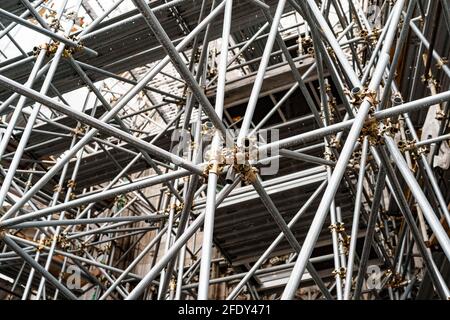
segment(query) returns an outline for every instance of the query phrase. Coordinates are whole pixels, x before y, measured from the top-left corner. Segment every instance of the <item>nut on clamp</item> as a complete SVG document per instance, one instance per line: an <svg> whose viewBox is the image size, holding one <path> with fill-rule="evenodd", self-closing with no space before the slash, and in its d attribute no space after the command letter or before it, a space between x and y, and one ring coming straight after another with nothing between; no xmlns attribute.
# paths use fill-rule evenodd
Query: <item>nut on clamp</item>
<svg viewBox="0 0 450 320"><path fill-rule="evenodd" d="M61 193L63 191L63 187L61 185L57 184L56 183L53 187L52 191L56 193Z"/></svg>
<svg viewBox="0 0 450 320"><path fill-rule="evenodd" d="M403 286L407 284L407 281L398 273L394 273L393 272L392 277L388 283L388 286L392 288L398 288Z"/></svg>
<svg viewBox="0 0 450 320"><path fill-rule="evenodd" d="M219 176L223 170L225 163L225 157L223 153L223 148L216 146L213 142L211 149L206 152L205 156L206 164L203 173L206 178L211 172ZM212 132L213 134L215 129L212 127L212 123L209 123L205 129L207 134Z"/></svg>
<svg viewBox="0 0 450 320"><path fill-rule="evenodd" d="M367 38L369 34L368 30L364 28L362 28L359 32L359 36L365 39L367 39Z"/></svg>
<svg viewBox="0 0 450 320"><path fill-rule="evenodd" d="M447 58L441 57L436 64L436 68L438 69L442 69L444 66L448 64L449 60Z"/></svg>
<svg viewBox="0 0 450 320"><path fill-rule="evenodd" d="M397 122L392 121L390 118L383 120L383 126L381 130L380 131L380 135L387 135L392 137L396 136L394 135L399 132L399 123Z"/></svg>
<svg viewBox="0 0 450 320"><path fill-rule="evenodd" d="M340 235L342 235L342 238L338 241L343 244L342 245L344 254L347 255L349 254L349 250L351 241L351 236L349 236L344 232Z"/></svg>
<svg viewBox="0 0 450 320"><path fill-rule="evenodd" d="M77 46L74 46L66 47L63 52L62 55L64 58L68 58L79 52L81 52L85 49L84 45L80 39L75 35L72 35L67 37L68 39L74 41L72 42L76 42Z"/></svg>
<svg viewBox="0 0 450 320"><path fill-rule="evenodd" d="M46 241L41 239L37 244L36 248L36 252L42 252L45 247L45 243L43 242Z"/></svg>
<svg viewBox="0 0 450 320"><path fill-rule="evenodd" d="M256 180L258 169L248 164L243 164L245 165L238 165L236 169L237 169L237 171L241 173L241 177L244 183L249 184L253 183Z"/></svg>
<svg viewBox="0 0 450 320"><path fill-rule="evenodd" d="M207 183L208 179L210 173L213 173L219 176L223 169L223 165L221 165L215 161L208 161L205 165L204 169L203 170L203 178L205 183Z"/></svg>
<svg viewBox="0 0 450 320"><path fill-rule="evenodd" d="M169 285L169 289L172 291L174 291L176 288L176 281L173 277L170 281Z"/></svg>
<svg viewBox="0 0 450 320"><path fill-rule="evenodd" d="M344 223L340 222L336 222L335 224L331 224L328 228L330 229L330 233L331 232L335 230L337 233L341 233L345 231L345 228Z"/></svg>
<svg viewBox="0 0 450 320"><path fill-rule="evenodd" d="M328 53L330 56L331 57L336 57L335 54L334 50L331 46L327 46L326 49Z"/></svg>
<svg viewBox="0 0 450 320"><path fill-rule="evenodd" d="M45 50L46 52L46 56L49 57L53 56L56 52L58 48L60 43L57 40L56 42L52 41L51 43L45 43L38 46L35 46L33 49L33 54L34 56L38 56L42 50Z"/></svg>
<svg viewBox="0 0 450 320"><path fill-rule="evenodd" d="M67 186L67 187L72 189L72 190L76 188L76 181L72 179L70 179L69 181L68 179Z"/></svg>
<svg viewBox="0 0 450 320"><path fill-rule="evenodd" d="M340 267L339 269L335 269L332 271L332 275L336 278L339 277L342 278L340 279L345 278L346 274L346 269L345 267Z"/></svg>
<svg viewBox="0 0 450 320"><path fill-rule="evenodd" d="M313 55L314 53L313 43L311 38L307 36L306 37L302 37L302 38L297 40L297 41L301 46L302 52L300 53L305 54L309 54Z"/></svg>
<svg viewBox="0 0 450 320"><path fill-rule="evenodd" d="M399 140L397 144L398 149L402 152L410 151L414 149L415 149L415 145L416 141L414 140Z"/></svg>
<svg viewBox="0 0 450 320"><path fill-rule="evenodd" d="M375 90L370 90L365 88L355 87L350 91L350 95L351 99L350 102L354 105L360 105L365 99L370 103L371 107L369 111L372 115L375 110L376 105L378 104L377 93Z"/></svg>
<svg viewBox="0 0 450 320"><path fill-rule="evenodd" d="M339 139L338 139L334 134L330 140L329 145L330 148L332 148L336 149L341 147L341 144Z"/></svg>
<svg viewBox="0 0 450 320"><path fill-rule="evenodd" d="M334 161L336 160L334 155L333 153L329 151L326 151L322 154L324 155L324 159L330 161Z"/></svg>
<svg viewBox="0 0 450 320"><path fill-rule="evenodd" d="M40 252L45 248L51 245L52 240L49 238L45 236L41 236L41 237L37 243L36 247L36 251L39 252Z"/></svg>
<svg viewBox="0 0 450 320"><path fill-rule="evenodd" d="M367 29L363 28L359 31L359 37L363 39L366 45L372 45L372 46L376 44L377 40L378 37L372 33L369 33L369 31Z"/></svg>
<svg viewBox="0 0 450 320"><path fill-rule="evenodd" d="M72 135L75 136L81 136L85 134L86 132L86 127L84 126L77 126L76 128L72 130Z"/></svg>
<svg viewBox="0 0 450 320"><path fill-rule="evenodd" d="M65 249L70 247L70 243L67 238L66 234L63 233L59 235L58 236L56 240L57 243L60 247L61 248Z"/></svg>
<svg viewBox="0 0 450 320"><path fill-rule="evenodd" d="M362 152L361 150L358 150L354 151L349 161L349 167L354 168L359 168L361 158L362 154Z"/></svg>
<svg viewBox="0 0 450 320"><path fill-rule="evenodd" d="M208 177L210 173L213 173L217 175L218 176L220 175L223 169L224 165L223 161L220 161L220 159L210 159L206 164L204 169L203 172L203 173L206 179Z"/></svg>
<svg viewBox="0 0 450 320"><path fill-rule="evenodd" d="M178 205L174 203L172 203L172 205L171 203L167 209L166 208L167 212L170 212L172 210L178 213L179 212L181 212L183 208L183 204L178 204Z"/></svg>
<svg viewBox="0 0 450 320"><path fill-rule="evenodd" d="M349 93L351 100L350 98L350 102L355 106L358 105L358 106L362 103L364 98L364 94L365 90L358 87L351 89L351 91Z"/></svg>
<svg viewBox="0 0 450 320"><path fill-rule="evenodd" d="M336 99L332 96L327 99L327 105L329 109L329 119L330 123L333 123L335 119L335 115L337 112L336 105L337 107ZM325 117L322 117L322 119L325 119Z"/></svg>
<svg viewBox="0 0 450 320"><path fill-rule="evenodd" d="M208 173L213 173L217 175L221 175L220 174L223 168L223 164L222 164L217 161L214 161L210 164Z"/></svg>
<svg viewBox="0 0 450 320"><path fill-rule="evenodd" d="M211 137L214 135L215 131L215 129L213 123L209 121L207 121L203 123L201 127L202 131L201 130L202 135L205 135Z"/></svg>
<svg viewBox="0 0 450 320"><path fill-rule="evenodd" d="M435 119L439 121L440 121L444 120L448 118L442 109L439 108L439 110L436 110L436 114Z"/></svg>

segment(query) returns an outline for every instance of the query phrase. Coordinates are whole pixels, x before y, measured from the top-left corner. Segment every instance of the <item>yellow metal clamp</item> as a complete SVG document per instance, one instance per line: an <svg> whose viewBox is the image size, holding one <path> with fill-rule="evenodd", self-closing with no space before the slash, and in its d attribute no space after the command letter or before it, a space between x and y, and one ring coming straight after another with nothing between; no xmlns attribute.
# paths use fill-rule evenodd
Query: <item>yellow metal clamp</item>
<svg viewBox="0 0 450 320"><path fill-rule="evenodd" d="M235 168L236 172L239 172L244 183L249 184L253 183L256 180L258 169L248 164L240 164L242 165L237 165L233 168Z"/></svg>
<svg viewBox="0 0 450 320"><path fill-rule="evenodd" d="M335 148L335 149L340 147L341 145L340 140L338 140L336 136L333 136L331 140L330 141L329 147L334 148Z"/></svg>
<svg viewBox="0 0 450 320"><path fill-rule="evenodd" d="M340 222L336 222L338 223L332 224L329 226L330 231L336 230L335 231L338 233L344 232L345 230L345 228L344 223Z"/></svg>
<svg viewBox="0 0 450 320"><path fill-rule="evenodd" d="M367 29L362 28L359 32L359 36L363 38L367 38L369 34L369 31L368 33Z"/></svg>
<svg viewBox="0 0 450 320"><path fill-rule="evenodd" d="M355 105L360 105L364 100L365 98L371 105L372 106L377 106L379 102L377 98L377 92L374 90L362 89L357 92L353 92L350 94L351 98L350 102ZM373 113L375 108L371 108Z"/></svg>
<svg viewBox="0 0 450 320"><path fill-rule="evenodd" d="M351 240L351 236L348 236L344 231L342 234L342 238L339 240L342 244L345 256L346 255L348 255L349 251L350 244Z"/></svg>
<svg viewBox="0 0 450 320"><path fill-rule="evenodd" d="M214 173L219 176L222 171L224 166L223 164L218 162L219 161L209 161L206 165L203 172L206 177L207 175L208 177L209 173Z"/></svg>
<svg viewBox="0 0 450 320"><path fill-rule="evenodd" d="M371 44L374 45L378 42L379 37L381 33L381 30L377 28L373 28L371 33L368 37L367 40L370 41Z"/></svg>
<svg viewBox="0 0 450 320"><path fill-rule="evenodd" d="M344 278L345 278L346 274L346 268L344 267L342 267L338 269L334 269L332 272L332 275L337 278L337 277Z"/></svg>
<svg viewBox="0 0 450 320"><path fill-rule="evenodd" d="M326 151L323 153L325 160L331 161L334 161L335 159L334 154L328 151Z"/></svg>
<svg viewBox="0 0 450 320"><path fill-rule="evenodd" d="M80 136L84 134L85 134L86 130L86 127L82 126L78 126L74 129L73 130L72 134L75 136Z"/></svg>
<svg viewBox="0 0 450 320"><path fill-rule="evenodd" d="M393 288L398 288L406 285L407 283L403 277L398 273L394 273L396 274L392 274L392 278L387 285Z"/></svg>
<svg viewBox="0 0 450 320"><path fill-rule="evenodd" d="M397 143L398 149L402 152L410 152L411 155L413 159L418 159L416 158L420 155L428 152L428 149L425 147L418 147L416 146L416 142L413 138L413 140L408 140L404 141L402 140Z"/></svg>
<svg viewBox="0 0 450 320"><path fill-rule="evenodd" d="M437 70L438 69L442 69L444 65L446 65L447 64L449 60L447 58L441 57L443 58L439 59L436 65Z"/></svg>
<svg viewBox="0 0 450 320"><path fill-rule="evenodd" d="M169 282L169 287L171 291L174 291L176 287L176 283L175 279L171 279L170 284Z"/></svg>

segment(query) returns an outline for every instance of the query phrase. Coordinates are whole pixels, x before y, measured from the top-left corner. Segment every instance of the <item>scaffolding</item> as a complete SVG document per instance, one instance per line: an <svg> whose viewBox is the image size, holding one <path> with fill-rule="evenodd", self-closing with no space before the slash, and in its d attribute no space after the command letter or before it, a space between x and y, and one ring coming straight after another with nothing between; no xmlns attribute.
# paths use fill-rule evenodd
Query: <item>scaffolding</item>
<svg viewBox="0 0 450 320"><path fill-rule="evenodd" d="M1 0L0 9L0 299L185 300L232 299L245 300L365 300L450 299L449 127L450 71L446 58L450 49L450 3L446 0L114 0Z"/></svg>

